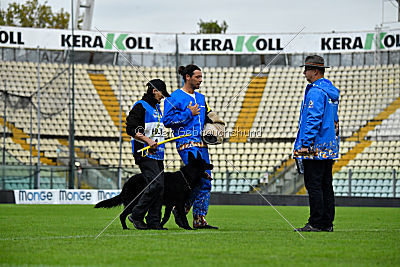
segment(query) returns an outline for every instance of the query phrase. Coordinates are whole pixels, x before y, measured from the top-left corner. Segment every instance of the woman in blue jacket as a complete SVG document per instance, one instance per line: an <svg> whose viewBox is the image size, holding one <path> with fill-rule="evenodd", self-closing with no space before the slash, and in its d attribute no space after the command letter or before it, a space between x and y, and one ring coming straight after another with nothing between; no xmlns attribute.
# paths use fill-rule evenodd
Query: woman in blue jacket
<svg viewBox="0 0 400 267"><path fill-rule="evenodd" d="M163 165L165 145L157 145L164 139L162 119L163 119L159 104L164 97L170 96L167 91L165 83L159 79L152 79L147 85L147 90L142 99L136 102L133 106L127 118L126 124L127 133L131 136L132 150L136 163L139 167L148 186L145 191L141 194L137 204L132 208L132 213L128 218L133 224L136 229L143 230L147 229L162 230L166 230L160 225L161 217L161 212L164 188L164 163ZM137 151L149 145L151 147L149 153L144 156ZM145 215L147 224L144 221Z"/></svg>
<svg viewBox="0 0 400 267"><path fill-rule="evenodd" d="M309 194L310 216L307 224L302 228L295 229L298 231L325 231L332 232L335 213L334 195L332 183L332 170L333 160L338 158L339 148L338 112L339 96L339 90L327 79L323 77L326 66L324 66L324 59L319 56L315 55L306 57L304 75L309 83L306 88L301 108L297 137L294 146L293 155L300 164L298 165L304 167L304 176L305 186Z"/></svg>
<svg viewBox="0 0 400 267"><path fill-rule="evenodd" d="M191 136L183 138L177 140L176 145L179 154L185 164L188 164L188 153L191 152L196 155L199 151L203 159L210 163L207 145L203 142L201 137L204 125L208 120L207 114L211 111L206 102L204 95L194 91L199 89L202 79L202 74L201 70L198 66L190 64L185 67L179 67L178 72L182 77L185 85L180 89L175 90L165 102L164 111L164 123L165 127L171 128L175 136L191 134ZM203 178L200 185L193 192L186 206L187 213L193 204L193 227L197 229L218 229L217 227L209 225L205 219L208 211L211 188L211 183L210 179ZM211 179L211 171L207 172Z"/></svg>

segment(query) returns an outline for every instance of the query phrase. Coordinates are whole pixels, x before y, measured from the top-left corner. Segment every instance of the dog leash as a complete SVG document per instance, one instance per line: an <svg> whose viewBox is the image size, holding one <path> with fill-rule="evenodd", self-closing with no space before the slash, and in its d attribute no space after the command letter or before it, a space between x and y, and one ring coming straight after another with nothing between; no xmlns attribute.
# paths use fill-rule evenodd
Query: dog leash
<svg viewBox="0 0 400 267"><path fill-rule="evenodd" d="M183 135L175 137L168 139L165 140L158 143L157 145L159 145L175 140L185 137L191 136L191 134L185 134L187 135ZM147 146L137 151L139 153L141 153L142 157L145 157L146 156L148 151L150 148L150 146Z"/></svg>
<svg viewBox="0 0 400 267"><path fill-rule="evenodd" d="M181 170L178 171L182 174L182 176L187 185L190 191L191 190L192 190L185 176Z"/></svg>

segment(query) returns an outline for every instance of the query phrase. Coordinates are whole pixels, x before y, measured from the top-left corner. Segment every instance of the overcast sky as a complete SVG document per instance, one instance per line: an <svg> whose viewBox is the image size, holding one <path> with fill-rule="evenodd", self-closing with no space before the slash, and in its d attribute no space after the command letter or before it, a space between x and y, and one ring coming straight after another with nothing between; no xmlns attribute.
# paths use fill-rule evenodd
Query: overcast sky
<svg viewBox="0 0 400 267"><path fill-rule="evenodd" d="M384 6L384 16L385 26L394 29L400 29L400 23L389 23L397 20L397 0L283 0L203 0L199 1L159 0L95 0L92 28L96 27L100 30L138 32L187 33L193 33L197 32L200 19L204 21L215 20L219 22L226 21L229 27L226 33L262 33L297 32L304 26L304 32L357 31L364 30L373 30L375 26L382 23L382 6ZM71 0L47 0L48 4L56 11L63 8L69 12L71 11ZM26 2L22 0L0 0L1 8L6 8L9 2Z"/></svg>

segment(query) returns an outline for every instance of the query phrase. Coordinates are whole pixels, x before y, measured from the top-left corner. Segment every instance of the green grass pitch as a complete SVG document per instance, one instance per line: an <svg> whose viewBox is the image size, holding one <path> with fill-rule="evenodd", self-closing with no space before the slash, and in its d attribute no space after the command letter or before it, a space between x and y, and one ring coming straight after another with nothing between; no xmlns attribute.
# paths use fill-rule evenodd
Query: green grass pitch
<svg viewBox="0 0 400 267"><path fill-rule="evenodd" d="M210 224L218 225L221 230L206 230L188 231L178 228L171 217L167 225L169 231L141 231L135 230L123 231L118 217L98 239L94 239L120 212L123 208L105 209L95 209L91 206L31 205L0 205L0 266L30 265L129 266L197 266L201 265L224 266L362 266L400 266L400 208L359 208L337 207L336 212L335 228L333 233L303 233L305 240L297 233L269 206L211 206L207 218ZM296 227L303 226L308 217L308 207L276 207ZM128 226L132 228L128 220Z"/></svg>

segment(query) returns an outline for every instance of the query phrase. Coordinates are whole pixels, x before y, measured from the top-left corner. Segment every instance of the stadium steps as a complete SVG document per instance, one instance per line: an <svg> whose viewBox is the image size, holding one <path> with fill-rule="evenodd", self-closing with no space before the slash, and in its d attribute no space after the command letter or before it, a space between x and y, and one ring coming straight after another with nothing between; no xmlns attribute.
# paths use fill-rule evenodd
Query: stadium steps
<svg viewBox="0 0 400 267"><path fill-rule="evenodd" d="M30 151L30 145L27 141L30 137L30 136L17 127L15 127L14 123L8 122L6 123L6 127L12 131L12 134L11 139L12 139L14 143L19 144L24 150L29 151ZM44 156L44 152L40 152L40 162L46 165L57 165L55 161L55 159L51 159ZM38 151L35 146L36 145L32 145L32 156L37 157L38 155ZM0 117L0 122L4 127L4 121L3 117Z"/></svg>
<svg viewBox="0 0 400 267"><path fill-rule="evenodd" d="M276 175L284 171L290 169L293 165L294 167L295 161L295 160L291 158L290 157L287 161L283 162L279 168L277 169L273 175Z"/></svg>
<svg viewBox="0 0 400 267"><path fill-rule="evenodd" d="M289 172L294 168L295 164L295 160L291 158L289 158L281 164L271 176L272 177L278 177L285 172ZM286 190L284 187L283 190Z"/></svg>
<svg viewBox="0 0 400 267"><path fill-rule="evenodd" d="M365 148L371 145L372 143L372 141L365 140L361 140L361 141L344 155L336 162L335 163L333 167L333 173L335 173L341 170L341 168L345 166L359 154L363 152Z"/></svg>
<svg viewBox="0 0 400 267"><path fill-rule="evenodd" d="M234 131L231 138L230 138L229 142L236 142L243 143L247 142L253 123L254 122L267 81L267 77L254 77L248 87L242 105L239 115L234 127Z"/></svg>
<svg viewBox="0 0 400 267"><path fill-rule="evenodd" d="M297 195L306 195L307 193L307 191L304 185L296 194Z"/></svg>
<svg viewBox="0 0 400 267"><path fill-rule="evenodd" d="M364 149L372 144L372 141L363 140L367 135L369 131L374 130L376 126L382 124L382 121L389 118L389 116L395 112L396 110L400 108L400 96L388 106L372 120L369 122L357 132L350 137L345 140L345 142L358 141L360 142L350 150L337 161L333 167L333 173L340 171L343 166L345 166L352 160L360 153L364 151Z"/></svg>
<svg viewBox="0 0 400 267"><path fill-rule="evenodd" d="M363 140L367 135L369 131L374 130L376 126L382 124L382 121L388 119L390 115L394 113L396 110L400 108L400 97L394 101L380 113L371 121L369 122L357 132L347 139L345 140L348 141L356 141Z"/></svg>
<svg viewBox="0 0 400 267"><path fill-rule="evenodd" d="M98 94L113 122L116 127L119 128L119 104L118 100L113 91L107 79L103 73L88 73L91 80ZM122 137L124 141L130 142L131 138L128 135L124 126L122 132ZM126 118L127 116L124 111L121 111L121 117Z"/></svg>

